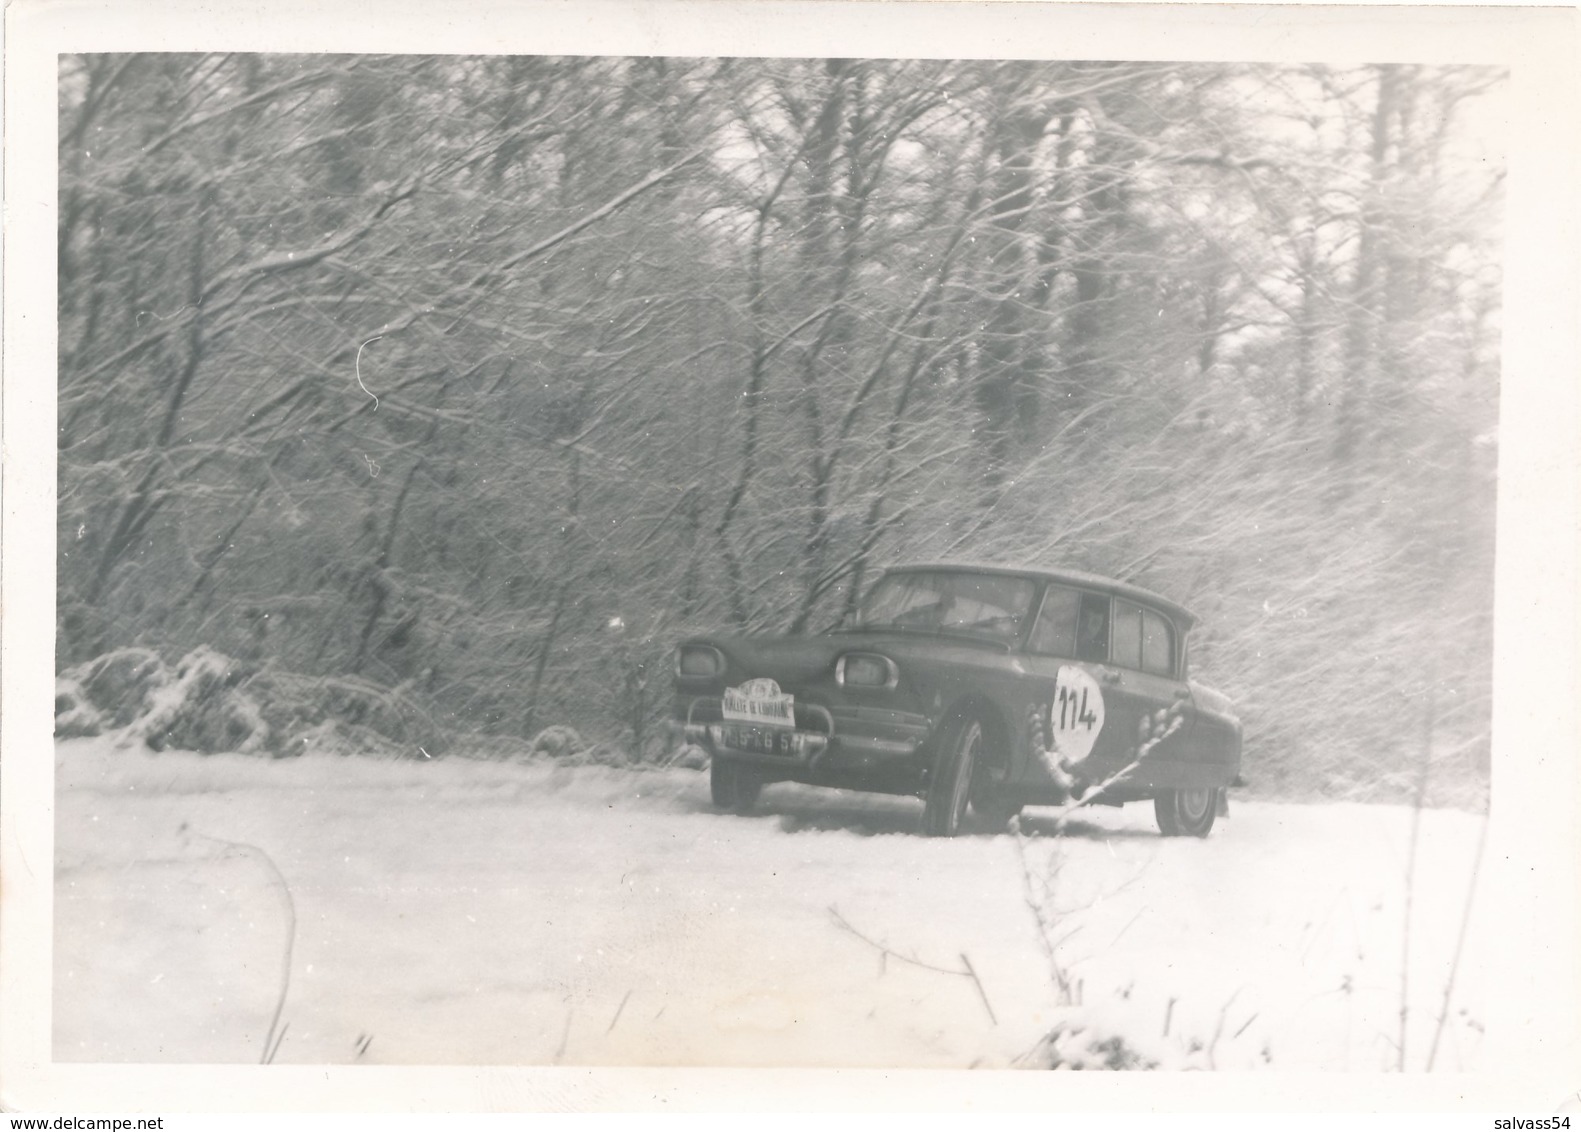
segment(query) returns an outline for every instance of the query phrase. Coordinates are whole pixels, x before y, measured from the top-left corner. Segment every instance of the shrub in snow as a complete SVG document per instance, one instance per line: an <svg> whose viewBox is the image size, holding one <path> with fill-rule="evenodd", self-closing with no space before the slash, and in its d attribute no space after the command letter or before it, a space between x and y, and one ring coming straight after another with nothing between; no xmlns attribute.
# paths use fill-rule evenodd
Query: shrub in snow
<svg viewBox="0 0 1581 1132"><path fill-rule="evenodd" d="M1039 1043L1033 1058L1041 1067L1053 1070L1145 1070L1159 1068L1159 1063L1147 1057L1128 1043L1125 1038L1117 1034L1101 1035L1088 1026L1073 1022L1061 1022Z"/></svg>
<svg viewBox="0 0 1581 1132"><path fill-rule="evenodd" d="M442 731L404 686L390 688L356 677L311 677L267 668L248 681L247 690L259 704L270 735L271 748L276 754L292 756L314 751L348 754L379 754L421 758L441 753L449 746Z"/></svg>
<svg viewBox="0 0 1581 1132"><path fill-rule="evenodd" d="M641 760L634 759L629 749L621 745L605 742L595 742L585 749L578 761L598 766L619 767L629 767Z"/></svg>
<svg viewBox="0 0 1581 1132"><path fill-rule="evenodd" d="M709 762L708 752L695 744L683 744L669 764L675 766L696 770L706 769Z"/></svg>
<svg viewBox="0 0 1581 1132"><path fill-rule="evenodd" d="M155 750L182 749L203 753L266 753L285 758L311 752L429 758L445 753L454 741L408 684L389 687L358 677L313 677L240 662L204 645L186 654L171 668L152 649L120 649L59 673L56 683L56 736L66 738L114 733L123 741L138 741ZM558 725L542 729L530 740L500 736L490 749L498 757L545 757L563 762L629 765L633 760L625 749L607 745L591 746L575 729ZM488 736L463 739L463 748Z"/></svg>
<svg viewBox="0 0 1581 1132"><path fill-rule="evenodd" d="M661 768L706 769L709 755L705 750L686 741L683 728L673 721L667 721L666 726L644 740L637 761L642 764Z"/></svg>
<svg viewBox="0 0 1581 1132"><path fill-rule="evenodd" d="M489 734L469 733L456 736L450 752L457 757L494 761L514 761L528 759L531 755L529 740L517 736Z"/></svg>
<svg viewBox="0 0 1581 1132"><path fill-rule="evenodd" d="M151 650L136 648L120 649L64 671L56 678L56 736L63 738L118 732L123 740L137 740L156 750L179 748L205 753L255 751L266 747L270 734L256 701L241 689L252 670L213 650L202 646L183 657L172 670Z"/></svg>
<svg viewBox="0 0 1581 1132"><path fill-rule="evenodd" d="M529 754L534 757L546 757L557 760L564 760L578 757L586 750L587 745L581 736L575 729L560 725L552 725L541 730L534 736L529 745Z"/></svg>
<svg viewBox="0 0 1581 1132"><path fill-rule="evenodd" d="M79 680L63 675L57 677L55 695L55 735L60 738L69 738L100 735L105 729L106 725L104 714L95 707Z"/></svg>
<svg viewBox="0 0 1581 1132"><path fill-rule="evenodd" d="M1032 1065L1046 1069L1109 1070L1161 1069L1166 1071L1263 1069L1273 1062L1265 1027L1255 1025L1261 1014L1255 1006L1237 1001L1238 993L1232 992L1221 1002L1201 993L1188 997L1166 997L1156 988L1134 988L1134 984L1108 995L1077 1001L1060 1009L1060 1019L1025 1059Z"/></svg>
<svg viewBox="0 0 1581 1132"><path fill-rule="evenodd" d="M369 728L332 719L327 719L291 736L282 746L281 755L326 754L349 756L395 757L406 754L422 757L421 749L407 750L389 738Z"/></svg>
<svg viewBox="0 0 1581 1132"><path fill-rule="evenodd" d="M172 748L208 753L227 752L251 753L266 748L270 731L255 700L237 687L252 674L250 669L203 645L185 655L178 663L172 680L149 693L147 710L127 728L154 751Z"/></svg>
<svg viewBox="0 0 1581 1132"><path fill-rule="evenodd" d="M56 704L57 730L63 724L71 730L68 734L95 734L126 727L149 710L152 693L170 683L171 675L160 656L151 650L140 648L126 648L112 651L85 663L65 670L58 676ZM97 729L85 730L96 723Z"/></svg>

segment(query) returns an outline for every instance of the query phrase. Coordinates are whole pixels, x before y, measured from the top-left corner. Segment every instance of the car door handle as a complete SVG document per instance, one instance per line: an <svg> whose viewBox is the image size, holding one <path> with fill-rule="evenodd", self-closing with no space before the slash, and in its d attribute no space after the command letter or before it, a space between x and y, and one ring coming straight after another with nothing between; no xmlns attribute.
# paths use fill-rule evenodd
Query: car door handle
<svg viewBox="0 0 1581 1132"><path fill-rule="evenodd" d="M1120 672L1106 669L1102 672L1101 679L1104 684L1116 684L1120 683L1122 677Z"/></svg>
<svg viewBox="0 0 1581 1132"><path fill-rule="evenodd" d="M1173 694L1173 699L1182 701L1191 699L1191 692L1187 689L1177 689Z"/></svg>

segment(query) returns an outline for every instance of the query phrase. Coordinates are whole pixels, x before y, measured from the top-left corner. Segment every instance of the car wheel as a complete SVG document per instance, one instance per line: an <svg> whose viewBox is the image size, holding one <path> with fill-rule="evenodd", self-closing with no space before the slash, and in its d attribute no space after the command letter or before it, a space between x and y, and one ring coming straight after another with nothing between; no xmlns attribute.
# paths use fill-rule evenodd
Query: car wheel
<svg viewBox="0 0 1581 1132"><path fill-rule="evenodd" d="M980 800L974 798L971 802L971 809L975 816L986 826L996 830L1003 829L1012 819L1020 814L1023 808L1022 804L1002 799Z"/></svg>
<svg viewBox="0 0 1581 1132"><path fill-rule="evenodd" d="M983 739L982 725L976 720L968 718L960 721L946 734L935 761L925 797L923 819L923 833L928 836L953 837L959 832L967 810L974 768L979 756Z"/></svg>
<svg viewBox="0 0 1581 1132"><path fill-rule="evenodd" d="M1204 788L1165 791L1154 798L1155 813L1160 830L1164 836L1183 836L1206 837L1212 828L1218 812L1220 789Z"/></svg>
<svg viewBox="0 0 1581 1132"><path fill-rule="evenodd" d="M713 757L710 762L710 788L712 801L716 807L738 813L749 813L756 804L762 785L762 780L754 771L738 763Z"/></svg>

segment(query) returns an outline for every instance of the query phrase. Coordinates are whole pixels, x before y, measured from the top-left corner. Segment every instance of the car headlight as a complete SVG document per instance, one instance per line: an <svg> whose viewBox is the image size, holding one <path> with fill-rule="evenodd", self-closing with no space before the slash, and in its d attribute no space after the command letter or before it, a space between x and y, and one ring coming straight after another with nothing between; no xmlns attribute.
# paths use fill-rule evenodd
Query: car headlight
<svg viewBox="0 0 1581 1132"><path fill-rule="evenodd" d="M713 678L723 675L725 668L725 660L723 654L715 647L704 645L683 645L678 649L676 657L676 674L681 677L692 678Z"/></svg>
<svg viewBox="0 0 1581 1132"><path fill-rule="evenodd" d="M892 689L897 686L899 674L896 664L884 655L867 653L847 653L837 659L835 672L837 684L843 687L856 688L879 688Z"/></svg>

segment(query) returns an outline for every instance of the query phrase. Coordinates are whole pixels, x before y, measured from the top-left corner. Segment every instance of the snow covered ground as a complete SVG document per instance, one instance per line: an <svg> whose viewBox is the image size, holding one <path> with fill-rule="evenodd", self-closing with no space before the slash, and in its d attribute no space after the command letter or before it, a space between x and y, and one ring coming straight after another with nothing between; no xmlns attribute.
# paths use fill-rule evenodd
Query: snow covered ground
<svg viewBox="0 0 1581 1132"><path fill-rule="evenodd" d="M1057 839L1051 811L1028 811L1022 842L1005 833L936 841L916 836L920 802L781 785L766 789L759 815L711 813L705 775L692 770L634 772L449 758L398 762L328 756L283 760L121 750L92 738L57 744L54 1051L58 1061L258 1062L282 993L276 1063L981 1067L1047 1064L1039 1041L1058 1027L1062 1056L1174 1067L1387 1070L1397 1063L1404 961L1408 1067L1424 1068L1437 1037L1436 1068L1477 1069L1485 1002L1478 976L1486 934L1474 919L1447 1013L1442 1007L1483 819L1447 810L1420 814L1415 883L1405 883L1414 813L1401 807L1232 802L1232 815L1205 841L1159 838L1148 806L1080 811ZM1079 1002L1061 1003L1047 947Z"/></svg>

